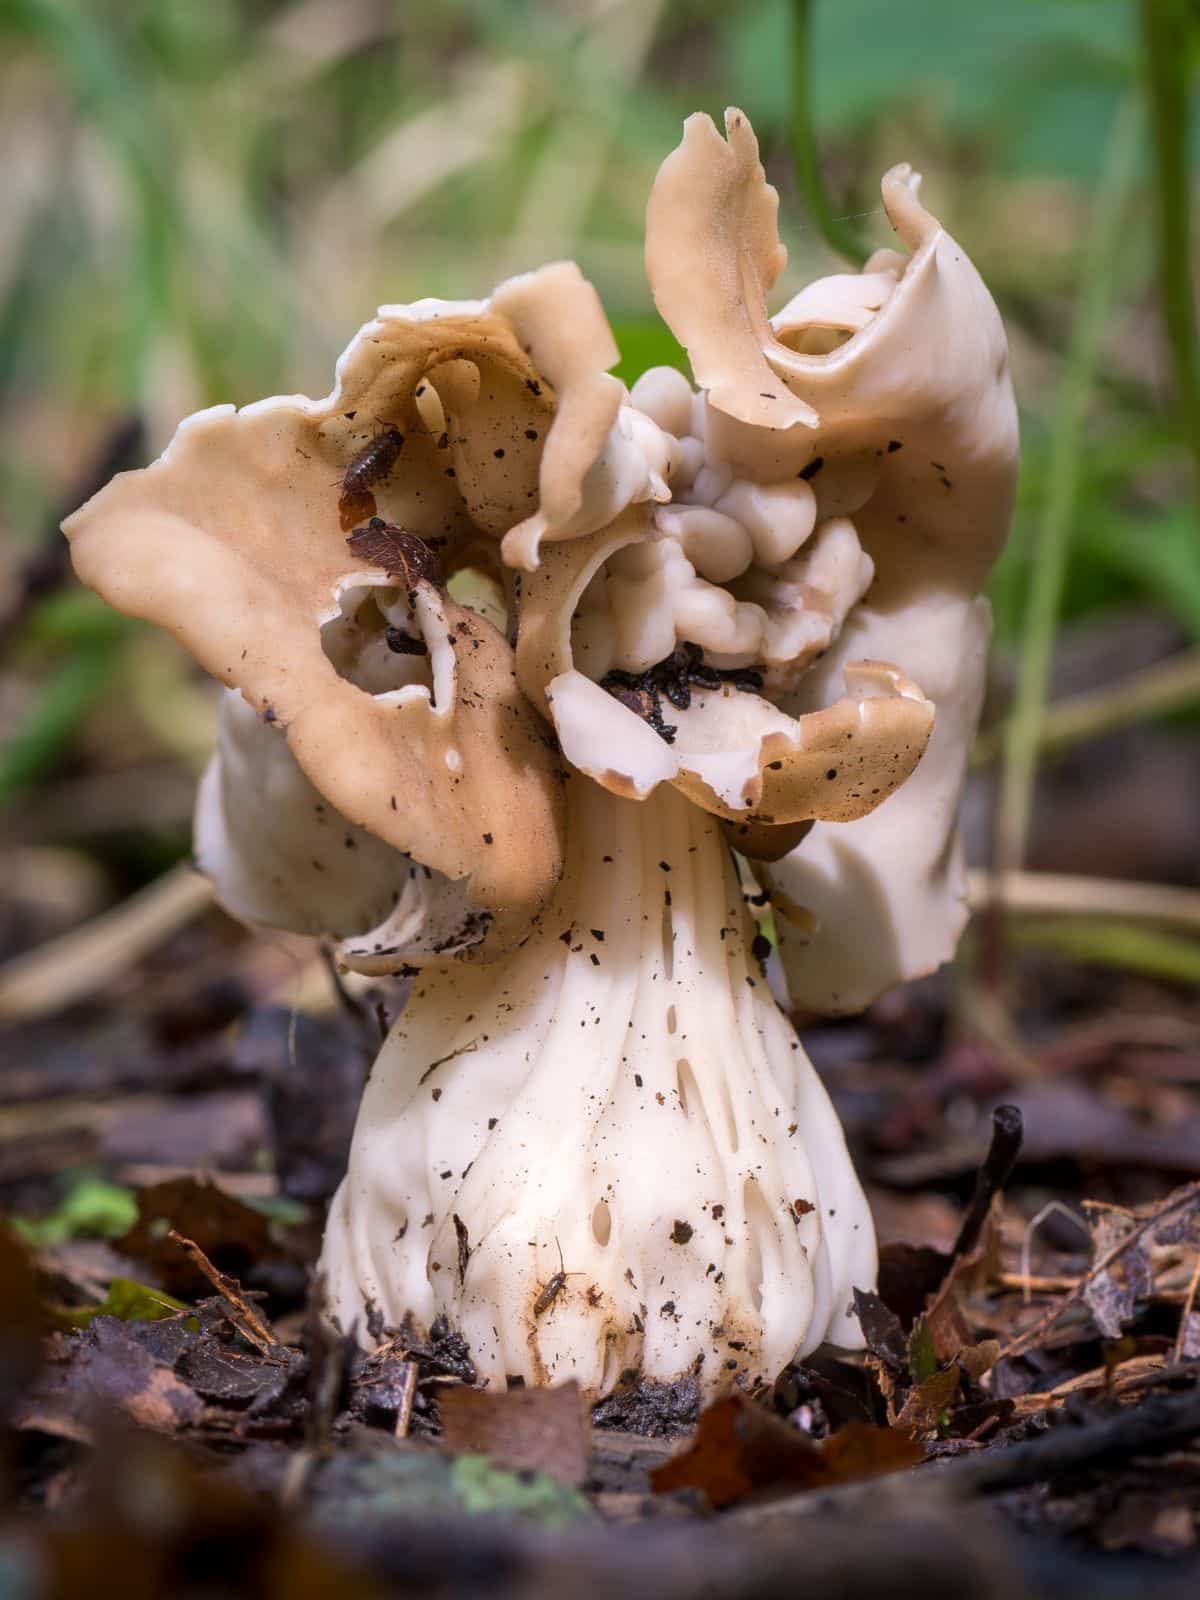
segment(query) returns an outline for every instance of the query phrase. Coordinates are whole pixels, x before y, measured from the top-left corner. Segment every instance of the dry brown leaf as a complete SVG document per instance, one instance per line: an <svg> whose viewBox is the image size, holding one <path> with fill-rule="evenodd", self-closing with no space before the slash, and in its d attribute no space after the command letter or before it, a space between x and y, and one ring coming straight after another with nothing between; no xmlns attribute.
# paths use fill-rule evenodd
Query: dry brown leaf
<svg viewBox="0 0 1200 1600"><path fill-rule="evenodd" d="M209 1182L183 1177L156 1184L138 1193L138 1221L116 1244L121 1253L154 1267L166 1289L181 1298L194 1299L209 1293L209 1281L167 1235L172 1228L194 1242L221 1271L236 1277L281 1253L272 1239L268 1219L261 1213Z"/></svg>
<svg viewBox="0 0 1200 1600"><path fill-rule="evenodd" d="M1001 1346L998 1339L985 1339L976 1344L962 1348L957 1355L958 1364L972 1381L977 1382L994 1366L999 1357Z"/></svg>
<svg viewBox="0 0 1200 1600"><path fill-rule="evenodd" d="M450 1388L439 1395L444 1447L453 1454L476 1453L486 1455L498 1466L514 1470L536 1470L569 1487L580 1487L587 1478L590 1452L590 1418L576 1382L549 1387L492 1391L461 1387Z"/></svg>
<svg viewBox="0 0 1200 1600"><path fill-rule="evenodd" d="M954 1365L934 1374L909 1392L894 1424L897 1431L909 1434L914 1440L937 1434L941 1420L958 1396L960 1373Z"/></svg>
<svg viewBox="0 0 1200 1600"><path fill-rule="evenodd" d="M82 1333L62 1341L61 1358L50 1363L33 1386L16 1420L18 1426L75 1437L106 1413L117 1412L141 1427L170 1434L199 1419L206 1407L193 1390L176 1376L169 1364L154 1357L130 1332L129 1326L112 1317L100 1316Z"/></svg>
<svg viewBox="0 0 1200 1600"><path fill-rule="evenodd" d="M702 1414L695 1436L686 1449L650 1474L653 1489L660 1494L687 1488L700 1489L717 1510L763 1490L813 1488L880 1476L909 1467L922 1459L920 1448L902 1433L853 1422L819 1445L738 1392L717 1401Z"/></svg>

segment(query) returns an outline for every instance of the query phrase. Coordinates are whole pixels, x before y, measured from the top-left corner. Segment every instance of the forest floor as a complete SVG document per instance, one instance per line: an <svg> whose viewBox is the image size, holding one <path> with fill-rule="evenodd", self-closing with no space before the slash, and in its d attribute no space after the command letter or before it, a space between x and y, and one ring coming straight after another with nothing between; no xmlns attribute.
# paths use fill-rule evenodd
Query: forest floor
<svg viewBox="0 0 1200 1600"><path fill-rule="evenodd" d="M867 1351L791 1367L766 1394L733 1394L700 1412L694 1385L620 1393L588 1413L574 1388L489 1394L476 1388L468 1352L450 1330L395 1329L370 1357L330 1336L315 1313L314 1264L324 1205L342 1172L356 1104L381 1027L403 1002L402 984L340 1003L326 968L286 942L251 938L209 906L185 905L171 931L128 959L89 997L0 1032L0 1199L12 1225L0 1239L0 1393L5 1435L0 1563L4 1595L93 1595L100 1570L124 1597L166 1593L721 1596L781 1593L840 1594L1119 1595L1153 1581L1156 1594L1195 1594L1200 1499L1200 1003L1185 989L1027 955L1008 967L1005 1000L1016 1029L996 1028L978 990L947 974L897 992L858 1020L804 1027L804 1038L838 1105L872 1199L883 1248L878 1293L858 1297ZM303 963L295 986L327 999L314 1015L279 1003L279 971Z"/></svg>

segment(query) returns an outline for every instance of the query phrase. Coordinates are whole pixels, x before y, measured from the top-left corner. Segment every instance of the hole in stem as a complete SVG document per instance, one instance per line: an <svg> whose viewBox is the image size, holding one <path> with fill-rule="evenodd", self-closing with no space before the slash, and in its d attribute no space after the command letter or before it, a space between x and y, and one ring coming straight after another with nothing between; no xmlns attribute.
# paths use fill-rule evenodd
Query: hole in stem
<svg viewBox="0 0 1200 1600"><path fill-rule="evenodd" d="M725 1076L721 1074L719 1080L719 1091L726 1124L727 1134L730 1151L735 1154L738 1150L740 1143L736 1118L730 1088Z"/></svg>
<svg viewBox="0 0 1200 1600"><path fill-rule="evenodd" d="M748 1240L749 1253L747 1270L749 1294L755 1311L761 1312L763 1301L764 1256L763 1243L772 1230L772 1218L756 1179L748 1178L743 1185L743 1202Z"/></svg>
<svg viewBox="0 0 1200 1600"><path fill-rule="evenodd" d="M664 902L662 913L662 930L661 934L662 942L664 975L668 983L672 981L674 961L674 945L675 935L672 916L671 907Z"/></svg>
<svg viewBox="0 0 1200 1600"><path fill-rule="evenodd" d="M686 1116L690 1114L693 1097L697 1109L702 1111L702 1103L697 1082L689 1062L684 1057L677 1061L677 1090L681 1108Z"/></svg>

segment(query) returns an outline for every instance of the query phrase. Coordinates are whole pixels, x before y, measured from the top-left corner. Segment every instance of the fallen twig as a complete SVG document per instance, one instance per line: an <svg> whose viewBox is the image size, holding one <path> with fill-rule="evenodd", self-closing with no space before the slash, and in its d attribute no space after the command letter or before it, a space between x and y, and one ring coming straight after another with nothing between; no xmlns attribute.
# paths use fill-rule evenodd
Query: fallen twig
<svg viewBox="0 0 1200 1600"><path fill-rule="evenodd" d="M1116 683L1061 699L1046 707L1037 738L1040 751L1060 749L1195 703L1200 697L1200 649L1193 647L1138 671ZM1000 755L1006 731L1003 724L979 735L970 759L973 767L985 766Z"/></svg>
<svg viewBox="0 0 1200 1600"><path fill-rule="evenodd" d="M1196 1262L1187 1289L1181 1312L1180 1321L1173 1353L1173 1360L1177 1363L1181 1362L1187 1337L1189 1323L1200 1287L1200 1252L1198 1252Z"/></svg>
<svg viewBox="0 0 1200 1600"><path fill-rule="evenodd" d="M1001 874L974 868L968 872L968 901L976 912L999 900L1006 913L1019 915L1092 916L1159 923L1193 933L1200 929L1200 890L1163 884L1132 882L1072 874L1059 874L1012 870Z"/></svg>
<svg viewBox="0 0 1200 1600"><path fill-rule="evenodd" d="M853 1513L869 1505L872 1518L900 1508L906 1516L951 1500L963 1501L1057 1479L1066 1474L1113 1465L1127 1466L1132 1457L1160 1455L1192 1440L1200 1431L1200 1389L1158 1395L1092 1424L1052 1427L1031 1440L983 1449L879 1479L792 1495L767 1503L739 1507L725 1514L724 1522L782 1531L797 1517L820 1513Z"/></svg>
<svg viewBox="0 0 1200 1600"><path fill-rule="evenodd" d="M186 864L180 864L122 903L74 930L0 966L0 1021L31 1021L77 1002L105 986L214 903L211 883Z"/></svg>
<svg viewBox="0 0 1200 1600"><path fill-rule="evenodd" d="M197 1243L171 1228L166 1236L184 1251L200 1273L210 1282L235 1313L232 1319L240 1332L265 1355L278 1347L279 1342L244 1294L239 1284L218 1269Z"/></svg>
<svg viewBox="0 0 1200 1600"><path fill-rule="evenodd" d="M402 1384L394 1429L394 1438L403 1439L407 1437L417 1390L419 1375L419 1369L415 1361L406 1360L403 1367Z"/></svg>
<svg viewBox="0 0 1200 1600"><path fill-rule="evenodd" d="M1200 1182L1193 1182L1176 1191L1159 1209L1139 1222L1079 1279L1065 1297L1049 1310L1035 1323L1002 1348L999 1359L1016 1356L1031 1348L1043 1334L1049 1330L1067 1310L1081 1299L1087 1287L1138 1241L1166 1218L1200 1199Z"/></svg>

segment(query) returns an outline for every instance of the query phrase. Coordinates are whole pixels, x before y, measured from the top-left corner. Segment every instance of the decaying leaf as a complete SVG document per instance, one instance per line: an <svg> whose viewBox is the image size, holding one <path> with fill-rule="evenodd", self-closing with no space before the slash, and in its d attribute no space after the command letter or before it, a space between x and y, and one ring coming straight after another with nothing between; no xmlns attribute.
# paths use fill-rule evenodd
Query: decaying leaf
<svg viewBox="0 0 1200 1600"><path fill-rule="evenodd" d="M694 1439L683 1452L651 1473L651 1484L658 1494L686 1488L701 1489L717 1510L763 1490L811 1488L881 1476L914 1465L923 1458L920 1447L902 1433L861 1423L850 1423L827 1441L817 1444L762 1407L736 1392L716 1402L703 1413Z"/></svg>
<svg viewBox="0 0 1200 1600"><path fill-rule="evenodd" d="M1146 1292L1147 1283L1152 1281L1147 1254L1149 1240L1145 1238L1126 1249L1112 1267L1093 1274L1086 1283L1082 1296L1101 1333L1108 1339L1118 1339L1134 1318L1137 1294ZM1090 1218L1095 1260L1103 1260L1132 1231L1136 1220L1128 1213L1106 1208Z"/></svg>
<svg viewBox="0 0 1200 1600"><path fill-rule="evenodd" d="M440 587L443 580L440 564L436 553L425 539L373 516L366 525L356 529L346 541L353 555L376 566L412 585L422 579Z"/></svg>
<svg viewBox="0 0 1200 1600"><path fill-rule="evenodd" d="M953 1263L953 1257L947 1252L930 1247L894 1242L881 1246L879 1257L878 1296L899 1320L903 1331L909 1330L943 1283Z"/></svg>
<svg viewBox="0 0 1200 1600"><path fill-rule="evenodd" d="M152 1266L169 1291L191 1300L209 1292L209 1283L168 1235L172 1228L196 1243L220 1270L236 1276L280 1253L272 1238L267 1217L210 1182L183 1177L156 1184L138 1193L138 1222L117 1242L121 1253Z"/></svg>
<svg viewBox="0 0 1200 1600"><path fill-rule="evenodd" d="M885 1367L897 1372L903 1372L908 1364L908 1350L904 1330L898 1317L884 1302L878 1294L854 1289L854 1304L867 1349L872 1356Z"/></svg>
<svg viewBox="0 0 1200 1600"><path fill-rule="evenodd" d="M960 1373L955 1365L936 1371L910 1389L894 1422L895 1429L916 1439L936 1435L946 1418L946 1414L959 1395Z"/></svg>
<svg viewBox="0 0 1200 1600"><path fill-rule="evenodd" d="M484 1455L500 1468L540 1471L559 1483L576 1488L584 1483L588 1472L591 1424L577 1383L571 1382L553 1387L490 1391L461 1387L445 1390L439 1400L445 1448L455 1455L474 1453Z"/></svg>
<svg viewBox="0 0 1200 1600"><path fill-rule="evenodd" d="M562 1527L593 1516L589 1502L574 1489L541 1472L514 1473L501 1469L481 1455L464 1455L456 1459L451 1469L451 1482L459 1497L463 1509L470 1513L510 1516L533 1521L545 1527Z"/></svg>
<svg viewBox="0 0 1200 1600"><path fill-rule="evenodd" d="M313 1527L350 1551L362 1547L364 1533L400 1534L403 1540L428 1538L430 1528L461 1529L463 1513L554 1529L592 1520L594 1514L585 1495L535 1471L512 1472L499 1468L482 1455L470 1454L452 1458L433 1450L409 1447L362 1453L338 1451L314 1476L310 1497ZM421 1564L415 1592L457 1592L452 1579L443 1585L443 1575L454 1570L456 1551L453 1532L444 1544L435 1538L425 1546L435 1552L436 1574ZM486 1566L474 1572L471 1584L491 1592L499 1576Z"/></svg>
<svg viewBox="0 0 1200 1600"><path fill-rule="evenodd" d="M48 1365L15 1411L13 1420L17 1427L36 1427L40 1418L61 1419L63 1423L90 1426L107 1414L119 1413L132 1422L157 1432L172 1433L201 1417L205 1407L195 1392L177 1377L169 1364L155 1357L133 1336L130 1325L110 1316L100 1316L85 1331L65 1338L57 1359Z"/></svg>

